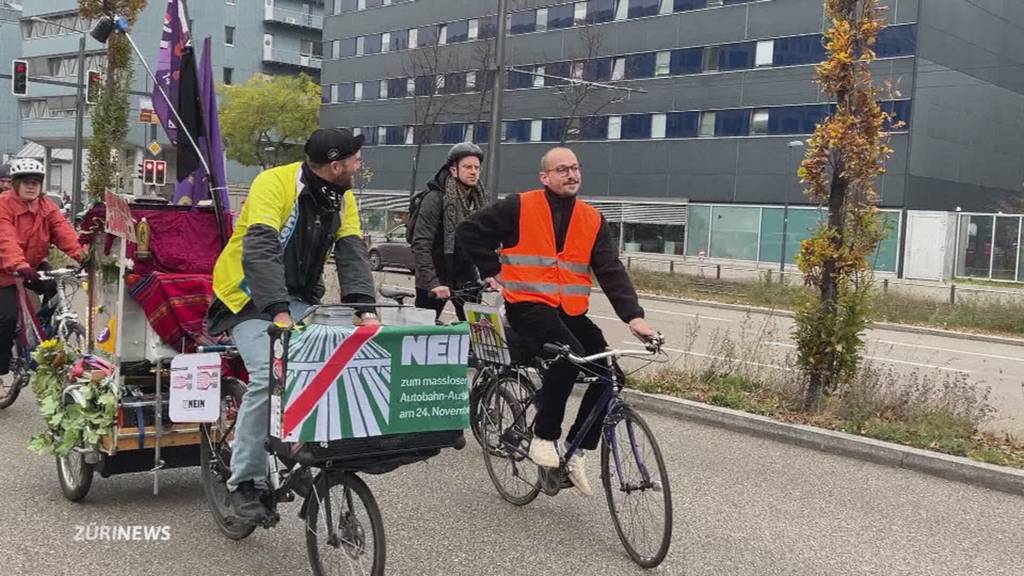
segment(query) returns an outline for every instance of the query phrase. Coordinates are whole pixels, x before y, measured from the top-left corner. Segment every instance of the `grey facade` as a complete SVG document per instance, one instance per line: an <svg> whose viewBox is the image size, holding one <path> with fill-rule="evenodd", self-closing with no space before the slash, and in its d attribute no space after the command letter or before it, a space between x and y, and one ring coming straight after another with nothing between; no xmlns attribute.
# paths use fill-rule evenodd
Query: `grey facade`
<svg viewBox="0 0 1024 576"><path fill-rule="evenodd" d="M600 109L605 127L572 143L585 167L584 192L591 197L626 197L711 203L766 204L796 203L795 158L786 143L807 137L814 125L807 119L828 109L814 81L814 59L805 53L824 29L823 0L597 0L569 3L558 0L513 0L511 25L520 29L508 37L509 64L517 69L567 71L562 63L579 59L595 30L601 39L598 56L626 60L625 75L599 79L646 91ZM958 0L890 0L887 16L890 25L873 68L876 83L899 86L886 105L909 124L890 138L894 152L879 186L884 207L935 210L993 210L1019 196L1024 178L1024 34L1024 4ZM460 70L479 68L481 46L493 40L463 39L461 22L468 19L478 38L496 3L476 0L412 1L329 0L325 8L323 84L326 92L321 124L361 129L371 142L363 154L374 171L373 189L408 190L416 134L407 127L417 123L416 97L380 97L384 81L411 76L414 51L392 42L401 30L419 29L419 35L440 24L458 31L457 42L435 48L443 62L458 62ZM558 140L552 127L567 114L565 101L543 80L532 83L511 76L505 99L506 140L502 148L501 193L537 186L537 158ZM431 176L458 133L484 142L479 92L455 95L441 122L450 125L425 138L417 185ZM701 51L702 65L690 70L684 60ZM549 29L529 32L530 16L525 11ZM601 8L607 21L584 25Z"/></svg>
<svg viewBox="0 0 1024 576"><path fill-rule="evenodd" d="M0 1L0 66L3 66L5 73L10 73L10 60L20 57L21 53L20 33L18 28L21 15L21 7L20 3ZM20 135L20 125L15 97L11 93L10 82L6 81L4 86L0 90L0 160L6 155L13 156L22 146Z"/></svg>
<svg viewBox="0 0 1024 576"><path fill-rule="evenodd" d="M319 77L323 0L302 1L298 0L204 0L188 2L188 8L198 60L205 36L212 37L214 77L219 83L242 84L254 74L306 73L314 77ZM21 18L20 43L23 54L30 62L30 77L40 77L73 83L77 81L77 53L80 34L35 19L40 18L79 30L88 30L92 24L77 18L78 0L50 0L27 3ZM21 122L21 139L42 144L49 158L70 156L74 132L75 88L30 83L28 96L19 99L17 104ZM134 176L136 164L149 155L143 148L155 138L164 148L160 158L169 161L172 175L175 154L161 128L138 123L140 105L149 98L135 95L130 98L132 108L126 154L126 171ZM131 33L151 67L156 63L166 2L161 0L150 0ZM104 70L106 48L89 37L86 46L86 68ZM228 162L228 182L247 185L257 171ZM141 64L136 61L133 91L152 93L152 83ZM88 116L85 122L86 147L92 134ZM69 174L62 183L52 182L54 186L71 189ZM0 108L5 110L11 93L7 90Z"/></svg>

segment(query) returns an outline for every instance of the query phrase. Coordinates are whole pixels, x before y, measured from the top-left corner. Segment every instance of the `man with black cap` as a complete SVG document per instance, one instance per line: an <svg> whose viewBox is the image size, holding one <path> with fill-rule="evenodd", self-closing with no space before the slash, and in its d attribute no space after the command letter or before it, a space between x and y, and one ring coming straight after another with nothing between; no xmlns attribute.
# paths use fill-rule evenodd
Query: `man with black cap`
<svg viewBox="0 0 1024 576"><path fill-rule="evenodd" d="M477 145L471 142L455 144L449 151L446 162L427 185L412 227L411 245L416 269L416 307L434 310L438 320L452 292L475 282L478 277L475 267L456 244L455 231L458 224L482 207L484 199L483 189L479 182L483 152ZM459 320L465 320L464 297L452 299Z"/></svg>
<svg viewBox="0 0 1024 576"><path fill-rule="evenodd" d="M343 129L321 129L314 132L305 145L306 161L269 169L255 177L232 236L216 263L213 275L214 299L207 316L211 334L230 333L249 373L250 381L236 420L231 476L227 482L233 513L242 521L259 522L269 513L259 498L267 486L267 460L264 445L268 433L269 337L267 330L271 322L288 327L324 296L323 267L333 249L343 303L373 304L375 291L356 203L351 187L352 176L360 169L363 138ZM373 305L356 307L356 321L364 325L378 324Z"/></svg>

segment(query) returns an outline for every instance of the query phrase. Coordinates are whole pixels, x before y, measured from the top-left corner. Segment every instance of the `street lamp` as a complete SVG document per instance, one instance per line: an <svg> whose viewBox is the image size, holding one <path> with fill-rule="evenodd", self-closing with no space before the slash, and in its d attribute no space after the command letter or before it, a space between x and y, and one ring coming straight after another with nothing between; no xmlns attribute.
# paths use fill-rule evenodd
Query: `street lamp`
<svg viewBox="0 0 1024 576"><path fill-rule="evenodd" d="M77 57L77 73L76 118L73 155L72 196L69 214L72 222L77 214L81 201L82 171L83 173L82 160L83 120L84 112L84 56L86 45L86 30L81 30L48 20L39 16L34 16L30 20L54 26L80 34L79 45Z"/></svg>
<svg viewBox="0 0 1024 576"><path fill-rule="evenodd" d="M784 281L787 242L788 238L789 195L790 184L788 182L784 188L784 204L781 249L779 268L780 272L780 284ZM794 140L787 143L788 151L788 159L789 157L788 167L792 167L794 163L793 158L794 150L804 148L804 142L799 140Z"/></svg>
<svg viewBox="0 0 1024 576"><path fill-rule="evenodd" d="M485 188L492 201L496 201L498 197L498 182L500 167L500 148L502 125L502 118L503 96L505 81L505 43L508 8L507 0L498 0L497 33L495 43L495 74L493 79L491 116L488 143Z"/></svg>

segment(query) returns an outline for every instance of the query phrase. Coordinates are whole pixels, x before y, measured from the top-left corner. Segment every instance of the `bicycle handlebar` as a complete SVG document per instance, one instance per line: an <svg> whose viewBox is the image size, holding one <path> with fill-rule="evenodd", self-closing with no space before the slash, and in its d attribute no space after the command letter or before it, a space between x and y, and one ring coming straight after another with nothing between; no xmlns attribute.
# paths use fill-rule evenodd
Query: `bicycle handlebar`
<svg viewBox="0 0 1024 576"><path fill-rule="evenodd" d="M544 344L542 348L546 352L555 356L555 360L564 358L574 364L580 365L594 362L608 358L616 358L629 355L653 356L659 354L664 343L664 337L659 333L644 343L646 350L611 350L583 357L575 355L572 351L570 346L551 343Z"/></svg>
<svg viewBox="0 0 1024 576"><path fill-rule="evenodd" d="M41 270L38 272L41 280L57 280L71 278L78 278L83 279L87 277L87 273L83 269L63 268L51 270Z"/></svg>

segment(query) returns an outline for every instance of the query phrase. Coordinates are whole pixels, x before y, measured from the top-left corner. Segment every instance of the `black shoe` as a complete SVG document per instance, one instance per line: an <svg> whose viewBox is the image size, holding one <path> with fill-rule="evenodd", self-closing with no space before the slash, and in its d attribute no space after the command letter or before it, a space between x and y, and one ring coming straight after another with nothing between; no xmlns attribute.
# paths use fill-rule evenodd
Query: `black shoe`
<svg viewBox="0 0 1024 576"><path fill-rule="evenodd" d="M261 500L261 490L257 489L253 481L245 481L240 484L236 490L230 493L230 502L232 514L240 520L252 523L259 523L265 521L269 515L269 511Z"/></svg>

